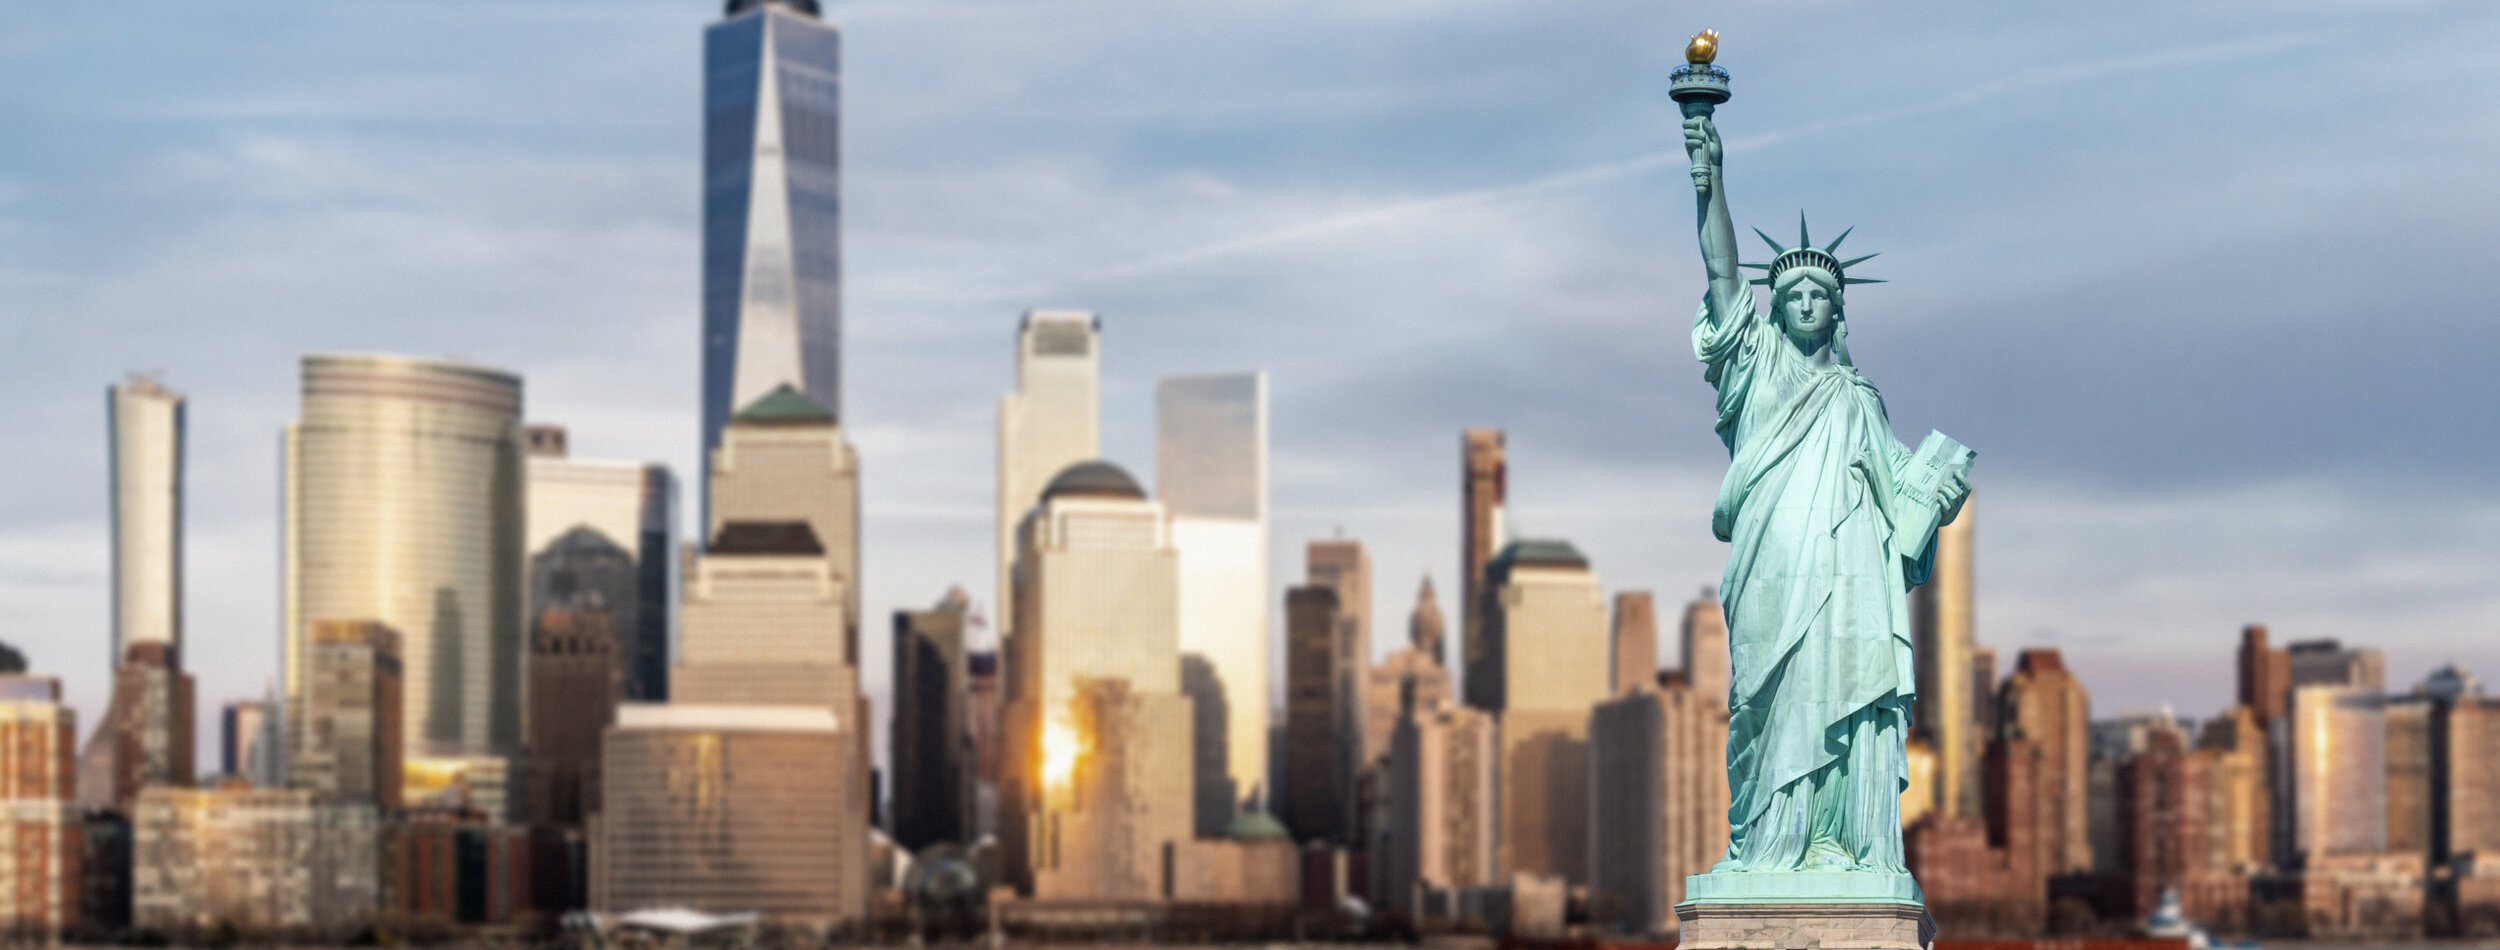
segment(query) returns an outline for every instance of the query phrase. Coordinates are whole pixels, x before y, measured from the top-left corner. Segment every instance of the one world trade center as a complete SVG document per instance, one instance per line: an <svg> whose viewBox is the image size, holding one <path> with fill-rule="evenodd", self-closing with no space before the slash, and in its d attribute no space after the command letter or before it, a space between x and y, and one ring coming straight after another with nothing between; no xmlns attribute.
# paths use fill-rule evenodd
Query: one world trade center
<svg viewBox="0 0 2500 950"><path fill-rule="evenodd" d="M733 413L787 383L840 417L839 96L839 30L821 19L817 0L728 0L724 18L708 28L705 42L703 232L703 444L706 460Z"/></svg>

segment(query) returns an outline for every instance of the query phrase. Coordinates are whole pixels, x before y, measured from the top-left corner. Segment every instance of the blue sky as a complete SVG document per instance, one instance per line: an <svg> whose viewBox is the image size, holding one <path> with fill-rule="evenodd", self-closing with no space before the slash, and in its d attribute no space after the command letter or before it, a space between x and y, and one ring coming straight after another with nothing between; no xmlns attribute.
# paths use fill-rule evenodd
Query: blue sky
<svg viewBox="0 0 2500 950"><path fill-rule="evenodd" d="M1684 334L1702 285L1668 73L1693 29L1718 27L1737 97L1719 113L1737 222L1785 236L1799 210L1876 258L1850 299L1854 351L1908 441L1939 427L1980 451L1981 639L1998 647L2063 646L2104 713L2165 701L2201 715L2228 701L2230 648L2240 622L2381 645L2400 686L2450 657L2500 675L2500 375L2491 370L2490 236L2500 217L2500 8L2474 3L1699 3L1449 0L861 0L828 4L844 31L849 424L864 456L870 684L882 696L884 612L931 602L956 581L988 601L993 424L1021 309L1091 307L1105 319L1107 452L1149 476L1153 379L1171 373L1260 367L1271 373L1278 583L1300 576L1299 542L1341 528L1373 546L1384 650L1426 570L1454 591L1459 429L1506 426L1517 527L1578 542L1608 585L1684 599L1720 572L1706 516L1725 459ZM295 414L296 358L314 350L456 355L525 373L531 418L570 425L577 455L696 463L698 36L719 8L701 0L311 4L18 3L0 18L0 399L12 408L0 475L0 635L64 678L92 722L107 686L104 387L130 370L156 370L192 399L189 650L204 706L259 691L277 656L277 432Z"/></svg>

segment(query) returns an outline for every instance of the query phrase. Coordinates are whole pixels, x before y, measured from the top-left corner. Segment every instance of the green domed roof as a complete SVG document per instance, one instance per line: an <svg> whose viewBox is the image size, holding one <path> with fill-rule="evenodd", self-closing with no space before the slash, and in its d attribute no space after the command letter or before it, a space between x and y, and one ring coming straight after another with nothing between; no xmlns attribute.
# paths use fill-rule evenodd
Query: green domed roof
<svg viewBox="0 0 2500 950"><path fill-rule="evenodd" d="M1589 561L1569 541L1556 539L1520 539L1512 542L1500 550L1488 566L1488 575L1498 581L1506 578L1512 569L1519 567L1546 567L1587 570Z"/></svg>
<svg viewBox="0 0 2500 950"><path fill-rule="evenodd" d="M835 421L834 415L820 404L788 383L784 383L773 391L749 404L734 415L732 422L747 424L800 424L831 423Z"/></svg>
<svg viewBox="0 0 2500 950"><path fill-rule="evenodd" d="M1144 500L1146 494L1134 479L1118 466L1103 460L1092 460L1072 465L1058 473L1048 484L1040 495L1044 501L1060 497L1094 497Z"/></svg>
<svg viewBox="0 0 2500 950"><path fill-rule="evenodd" d="M1225 834L1228 839L1245 841L1268 840L1290 840L1290 832L1279 820L1263 812L1244 812L1237 815L1228 825Z"/></svg>

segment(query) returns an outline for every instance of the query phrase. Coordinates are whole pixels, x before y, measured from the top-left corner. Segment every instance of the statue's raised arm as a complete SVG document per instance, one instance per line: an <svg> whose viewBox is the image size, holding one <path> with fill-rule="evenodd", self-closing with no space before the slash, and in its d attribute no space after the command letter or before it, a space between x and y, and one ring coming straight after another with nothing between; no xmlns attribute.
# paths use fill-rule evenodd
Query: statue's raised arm
<svg viewBox="0 0 2500 950"><path fill-rule="evenodd" d="M1714 320L1725 320L1735 309L1744 280L1738 273L1738 248L1723 184L1723 145L1710 113L1710 102L1687 102L1682 104L1687 116L1683 124L1686 147L1692 163L1691 177L1695 187L1699 240L1713 305Z"/></svg>
<svg viewBox="0 0 2500 950"><path fill-rule="evenodd" d="M1713 65L1719 37L1713 29L1695 36L1686 51L1688 65L1675 72L1673 97L1678 101L1684 120L1682 127L1696 193L1699 244L1704 260L1710 295L1710 318L1714 326L1736 312L1745 281L1739 276L1736 238L1725 195L1723 172L1724 147L1712 119L1715 106L1728 100L1727 73Z"/></svg>

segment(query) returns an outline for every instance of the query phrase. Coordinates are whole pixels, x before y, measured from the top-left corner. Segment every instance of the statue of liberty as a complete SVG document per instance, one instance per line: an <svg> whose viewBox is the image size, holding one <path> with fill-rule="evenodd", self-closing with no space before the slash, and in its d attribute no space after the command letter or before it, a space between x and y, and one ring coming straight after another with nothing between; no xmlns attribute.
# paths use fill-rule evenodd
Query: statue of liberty
<svg viewBox="0 0 2500 950"><path fill-rule="evenodd" d="M1802 215L1795 247L1772 240L1769 262L1740 265L1722 174L1723 151L1710 106L1725 101L1725 73L1710 65L1704 37L1695 39L1692 67L1677 72L1708 287L1691 331L1695 351L1717 393L1717 430L1732 458L1713 511L1713 532L1732 546L1721 589L1731 649L1729 849L1710 874L1695 876L1691 897L1884 897L1918 900L1904 867L1898 800L1906 785L1905 738L1915 692L1907 591L1927 578L1937 524L1952 520L1968 493L1969 450L1936 433L1914 452L1894 437L1880 393L1852 364L1847 343L1845 288L1875 282L1846 272L1869 257L1837 258L1847 232L1820 248L1810 242ZM1793 887L1830 888L1848 879L1867 883L1868 893L1791 892ZM1752 872L1874 872L1865 876L1808 874L1784 884ZM1758 314L1752 284L1768 288L1769 308ZM1766 271L1749 283L1739 266Z"/></svg>

